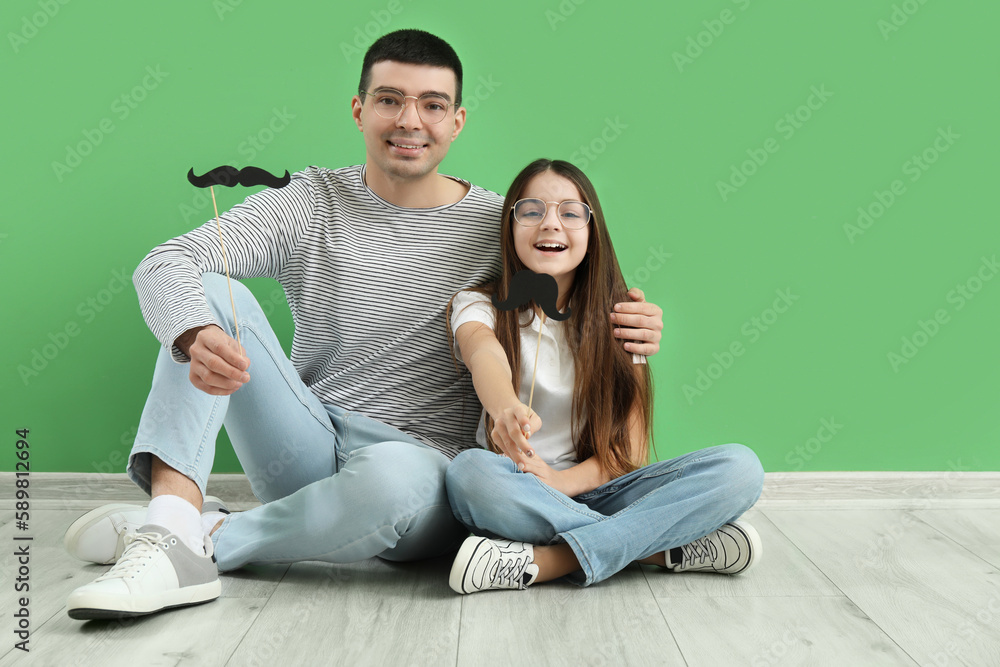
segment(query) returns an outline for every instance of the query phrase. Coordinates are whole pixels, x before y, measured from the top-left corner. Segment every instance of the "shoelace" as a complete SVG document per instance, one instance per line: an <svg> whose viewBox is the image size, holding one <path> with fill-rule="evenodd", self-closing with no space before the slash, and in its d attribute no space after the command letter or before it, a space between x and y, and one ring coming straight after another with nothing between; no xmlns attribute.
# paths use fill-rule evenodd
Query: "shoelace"
<svg viewBox="0 0 1000 667"><path fill-rule="evenodd" d="M495 584L504 588L521 589L521 582L525 569L528 564L527 554L526 553L518 557L507 557L505 562L505 556L501 555L497 560L496 571L492 578Z"/></svg>
<svg viewBox="0 0 1000 667"><path fill-rule="evenodd" d="M158 544L162 537L156 533L135 533L125 536L126 547L120 559L109 571L99 577L94 581L100 581L115 578L125 578L135 573L144 565L146 560L152 560L158 548Z"/></svg>
<svg viewBox="0 0 1000 667"><path fill-rule="evenodd" d="M699 564L704 564L707 557L714 561L717 557L717 548L714 542L708 536L697 539L689 544L682 546L682 554L683 556L680 570L692 565L697 558Z"/></svg>

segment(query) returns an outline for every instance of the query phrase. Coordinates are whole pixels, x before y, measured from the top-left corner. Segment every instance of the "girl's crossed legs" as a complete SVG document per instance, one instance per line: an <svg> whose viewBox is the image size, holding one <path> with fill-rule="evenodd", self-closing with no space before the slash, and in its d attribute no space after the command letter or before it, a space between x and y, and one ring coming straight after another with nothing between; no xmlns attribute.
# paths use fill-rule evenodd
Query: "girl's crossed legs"
<svg viewBox="0 0 1000 667"><path fill-rule="evenodd" d="M628 565L692 543L738 518L758 500L763 486L763 468L753 451L740 444L727 444L700 450L666 461L653 463L616 479L592 491L572 498L550 487L533 475L517 471L511 460L485 450L468 450L459 455L448 468L446 479L449 500L457 518L477 534L540 546L535 562L544 569L530 581L550 579L565 573L559 563L577 563L567 578L583 587L604 580ZM548 552L545 547L563 543L572 550L572 558L561 545ZM752 545L747 537L748 547L759 549L759 541Z"/></svg>

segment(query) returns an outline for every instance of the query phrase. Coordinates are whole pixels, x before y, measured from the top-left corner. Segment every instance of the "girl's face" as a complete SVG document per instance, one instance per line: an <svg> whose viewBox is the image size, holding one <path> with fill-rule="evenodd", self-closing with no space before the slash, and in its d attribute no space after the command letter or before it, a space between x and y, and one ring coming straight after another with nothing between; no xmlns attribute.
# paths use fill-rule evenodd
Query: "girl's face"
<svg viewBox="0 0 1000 667"><path fill-rule="evenodd" d="M519 199L535 198L547 202L544 216L536 226L525 226L514 220L513 225L514 246L518 256L526 267L538 273L546 273L554 276L559 286L560 308L564 306L564 298L572 284L576 269L586 256L590 230L589 224L581 229L568 229L561 223L558 213L558 204L564 201L582 201L583 197L572 181L549 170L532 177L520 195Z"/></svg>

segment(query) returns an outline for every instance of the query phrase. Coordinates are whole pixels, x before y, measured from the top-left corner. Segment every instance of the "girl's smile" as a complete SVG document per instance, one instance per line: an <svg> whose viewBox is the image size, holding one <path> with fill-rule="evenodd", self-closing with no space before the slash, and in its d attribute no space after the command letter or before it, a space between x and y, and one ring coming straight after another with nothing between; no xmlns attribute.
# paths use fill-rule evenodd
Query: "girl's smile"
<svg viewBox="0 0 1000 667"><path fill-rule="evenodd" d="M559 287L559 307L563 309L565 297L573 283L576 269L586 256L589 240L589 225L579 229L568 229L561 223L558 213L558 204L565 201L582 201L582 195L572 181L551 171L545 171L532 178L527 184L520 195L522 199L536 198L546 202L544 213L539 208L534 217L543 216L536 226L526 226L516 221L513 225L514 246L518 256L526 267L538 273L547 273L555 278Z"/></svg>

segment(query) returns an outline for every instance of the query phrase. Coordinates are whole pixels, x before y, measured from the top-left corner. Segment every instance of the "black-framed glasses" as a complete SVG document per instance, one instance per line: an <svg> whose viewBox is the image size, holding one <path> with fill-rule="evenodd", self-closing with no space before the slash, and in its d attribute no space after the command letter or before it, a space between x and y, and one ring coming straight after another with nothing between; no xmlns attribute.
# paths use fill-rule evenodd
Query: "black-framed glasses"
<svg viewBox="0 0 1000 667"><path fill-rule="evenodd" d="M373 106L376 113L383 118L393 120L400 116L405 106L406 99L413 99L419 116L425 123L434 124L441 122L447 114L449 107L458 105L449 103L448 98L434 93L428 93L418 97L405 95L399 91L391 89L385 89L374 92L359 91L359 93L369 95L373 98Z"/></svg>
<svg viewBox="0 0 1000 667"><path fill-rule="evenodd" d="M524 226L531 227L539 225L545 217L549 203L557 207L557 214L560 224L566 228L575 230L584 228L589 224L591 217L591 208L583 202L570 200L559 202L546 202L537 198L526 198L516 202L512 208L515 221Z"/></svg>

